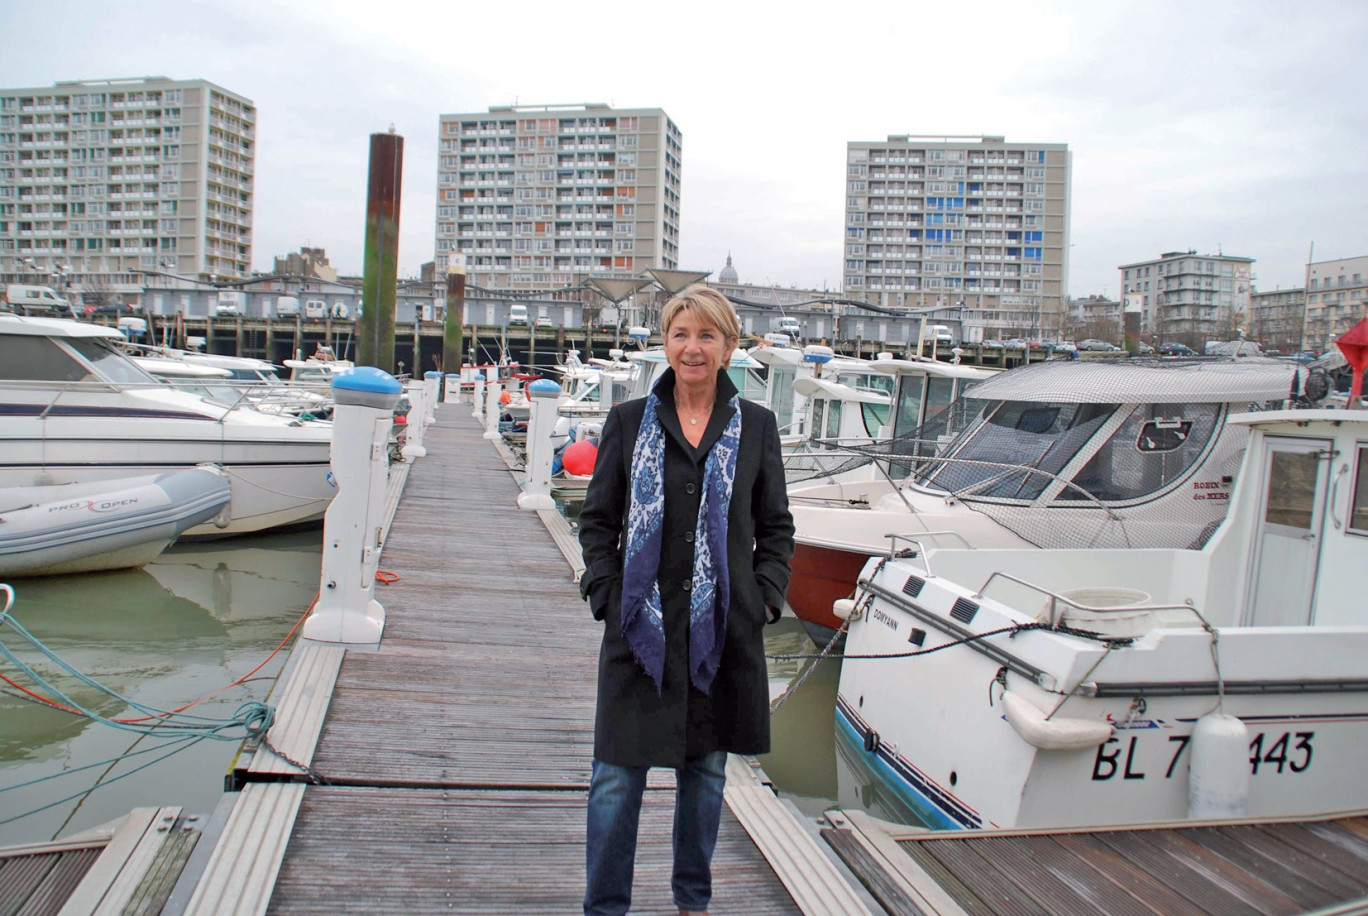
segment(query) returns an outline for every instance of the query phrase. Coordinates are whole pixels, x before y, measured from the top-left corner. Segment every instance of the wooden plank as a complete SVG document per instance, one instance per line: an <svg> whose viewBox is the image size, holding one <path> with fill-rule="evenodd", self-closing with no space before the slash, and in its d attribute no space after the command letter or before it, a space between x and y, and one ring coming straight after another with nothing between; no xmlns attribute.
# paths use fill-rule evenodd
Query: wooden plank
<svg viewBox="0 0 1368 916"><path fill-rule="evenodd" d="M932 916L935 912L920 907L914 898L897 878L896 872L890 869L856 838L856 834L851 830L828 827L821 829L820 834L857 876L883 909L894 916Z"/></svg>
<svg viewBox="0 0 1368 916"><path fill-rule="evenodd" d="M14 856L6 855L0 865L0 913L4 916L22 916L57 913L97 860L102 850L100 847L85 847L45 852L33 852Z"/></svg>

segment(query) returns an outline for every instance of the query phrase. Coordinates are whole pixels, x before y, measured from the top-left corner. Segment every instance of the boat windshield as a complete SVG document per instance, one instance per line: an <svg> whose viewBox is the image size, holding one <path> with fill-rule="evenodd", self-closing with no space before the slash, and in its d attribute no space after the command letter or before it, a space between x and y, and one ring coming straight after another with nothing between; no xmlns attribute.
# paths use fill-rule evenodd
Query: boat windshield
<svg viewBox="0 0 1368 916"><path fill-rule="evenodd" d="M1083 464L1072 476L1075 486L1065 487L1056 496L1066 500L1126 501L1159 491L1187 472L1203 454L1222 423L1222 404L1151 404L1132 407L1126 405L1031 402L991 402L977 421L965 429L936 459L921 466L915 477L919 484L978 498L1033 500L1052 487L1058 490L1057 475Z"/></svg>
<svg viewBox="0 0 1368 916"><path fill-rule="evenodd" d="M118 384L157 384L158 380L138 365L123 352L115 348L103 339L95 338L67 338L63 342L94 367L97 375L106 380Z"/></svg>

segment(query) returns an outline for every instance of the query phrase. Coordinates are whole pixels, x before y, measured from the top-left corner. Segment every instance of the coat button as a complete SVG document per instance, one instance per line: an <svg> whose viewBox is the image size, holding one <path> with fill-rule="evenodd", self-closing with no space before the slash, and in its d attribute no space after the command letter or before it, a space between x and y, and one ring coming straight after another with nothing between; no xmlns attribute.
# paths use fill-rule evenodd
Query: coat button
<svg viewBox="0 0 1368 916"><path fill-rule="evenodd" d="M691 530L686 532L684 536L684 540L688 543L694 542L695 538L695 532Z"/></svg>
<svg viewBox="0 0 1368 916"><path fill-rule="evenodd" d="M692 585L691 579L684 579L681 585L682 589L686 592L690 592Z"/></svg>
<svg viewBox="0 0 1368 916"><path fill-rule="evenodd" d="M696 485L691 482L686 485L685 489L686 493L691 495L695 493L697 489Z"/></svg>

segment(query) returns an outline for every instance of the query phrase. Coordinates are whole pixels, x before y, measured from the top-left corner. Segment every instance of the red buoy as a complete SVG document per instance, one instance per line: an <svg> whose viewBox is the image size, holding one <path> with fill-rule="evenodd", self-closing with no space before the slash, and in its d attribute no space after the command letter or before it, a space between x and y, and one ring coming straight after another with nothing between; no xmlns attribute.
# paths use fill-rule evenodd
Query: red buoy
<svg viewBox="0 0 1368 916"><path fill-rule="evenodd" d="M563 467L568 474L579 476L587 476L592 474L597 454L597 448L594 444L587 441L580 441L569 444L563 451L561 457Z"/></svg>

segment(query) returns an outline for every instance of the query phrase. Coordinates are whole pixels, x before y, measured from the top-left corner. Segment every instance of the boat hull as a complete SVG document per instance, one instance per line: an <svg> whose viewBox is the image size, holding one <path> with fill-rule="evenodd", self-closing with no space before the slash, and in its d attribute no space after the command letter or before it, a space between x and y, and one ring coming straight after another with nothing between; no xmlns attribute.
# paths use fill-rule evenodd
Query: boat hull
<svg viewBox="0 0 1368 916"><path fill-rule="evenodd" d="M1167 610L1107 611L1094 626L1138 626L1133 642L1113 646L1077 633L1012 627L1034 626L1044 604L1038 591L1008 606L997 599L1011 584L977 590L958 585L970 568L994 568L993 551L940 551L930 554L932 577L914 562L894 561L875 577L877 600L851 627L839 684L836 732L844 757L859 759L878 781L880 793L923 824L942 829L1095 827L1181 821L1200 816L1192 794L1194 759L1212 746L1196 725L1216 708L1242 725L1219 783L1243 800L1233 811L1248 817L1310 816L1368 808L1368 784L1361 779L1360 749L1368 742L1368 682L1361 659L1368 656L1368 627L1226 627L1216 645L1179 598L1164 594L1163 568L1190 595L1194 560L1180 551L1017 551L1019 561L1047 581L1052 559L1084 579L1122 578L1127 589L1156 591ZM1012 715L1022 702L1038 716L1034 725ZM1073 743L1054 740L1069 730L1093 736Z"/></svg>
<svg viewBox="0 0 1368 916"><path fill-rule="evenodd" d="M860 572L869 558L869 554L858 554L836 548L797 542L791 562L791 576L786 600L815 643L823 646L835 636L843 622L832 613L835 600L853 597Z"/></svg>

